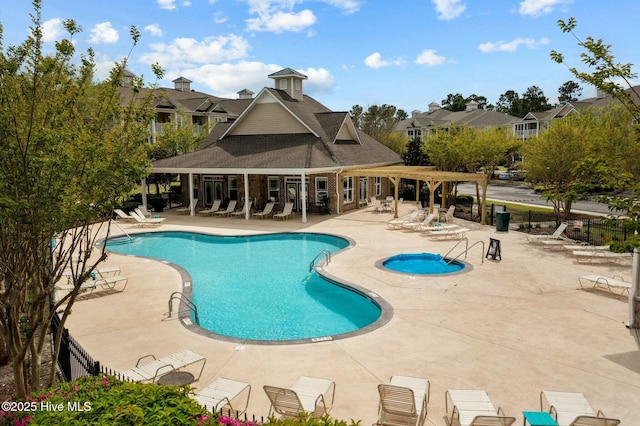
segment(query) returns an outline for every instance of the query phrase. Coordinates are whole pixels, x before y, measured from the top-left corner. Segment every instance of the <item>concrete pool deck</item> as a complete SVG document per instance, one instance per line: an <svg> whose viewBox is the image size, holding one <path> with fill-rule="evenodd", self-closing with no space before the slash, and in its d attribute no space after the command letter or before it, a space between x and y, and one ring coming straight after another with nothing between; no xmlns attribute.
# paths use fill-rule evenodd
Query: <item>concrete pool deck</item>
<svg viewBox="0 0 640 426"><path fill-rule="evenodd" d="M475 266L470 272L448 276L421 277L384 271L373 266L376 261L398 253L432 252L446 254L457 241L434 241L421 234L385 229L391 214L359 211L336 216L309 216L308 224L301 224L299 217L286 221L179 216L170 211L163 214L168 220L157 230L180 230L232 235L290 231L323 232L350 237L357 245L333 257L325 272L361 286L383 297L395 310L390 322L375 331L350 338L296 345L260 345L216 340L188 331L174 315L168 319L168 297L183 286L179 272L161 262L110 253L106 265L117 265L130 280L124 292L112 294L96 292L77 301L67 322L71 335L98 361L116 371L132 368L139 357L150 353L163 356L186 348L207 357L203 375L193 386L200 389L220 376L250 382L252 391L247 414L266 415L270 406L262 385L288 387L301 375L333 379L336 384L335 403L330 415L341 420L361 420L364 426L377 420L378 386L395 374L428 378L431 388L426 425L444 425L446 389L486 389L493 402L521 424L523 411L538 411L540 390L583 392L593 407L629 426L640 423L640 352L635 339L625 325L628 319L628 299L596 290L581 290L577 277L592 273L631 278L630 262L617 265L576 264L572 257L557 250L546 250L527 242L524 234L517 232L495 232L495 228L455 219L455 223L472 229L466 234L470 244L483 240L486 250L490 237L501 240L502 261L487 260L480 244L472 248L465 260ZM127 232L150 231L127 224L119 225ZM413 207L403 204L401 213ZM121 234L116 226L111 233Z"/></svg>

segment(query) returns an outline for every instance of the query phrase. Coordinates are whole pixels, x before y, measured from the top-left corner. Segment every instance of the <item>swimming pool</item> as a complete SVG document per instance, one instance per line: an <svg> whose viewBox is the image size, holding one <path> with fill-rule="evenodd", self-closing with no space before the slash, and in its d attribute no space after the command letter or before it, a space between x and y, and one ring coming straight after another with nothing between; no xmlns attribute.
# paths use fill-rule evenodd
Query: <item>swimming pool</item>
<svg viewBox="0 0 640 426"><path fill-rule="evenodd" d="M414 254L401 254L395 255L381 261L380 264L383 268L397 272L420 275L441 275L461 272L466 266L465 262L444 258L440 254L428 253L416 253Z"/></svg>
<svg viewBox="0 0 640 426"><path fill-rule="evenodd" d="M362 329L377 321L381 315L381 306L363 291L321 276L309 264L323 249L333 253L349 246L349 241L339 237L324 234L292 233L226 237L184 232L154 232L135 235L131 239L120 237L108 240L107 248L114 252L164 260L183 267L191 277L191 298L198 309L200 327L222 336L239 339L262 341L288 341L306 339L320 340Z"/></svg>

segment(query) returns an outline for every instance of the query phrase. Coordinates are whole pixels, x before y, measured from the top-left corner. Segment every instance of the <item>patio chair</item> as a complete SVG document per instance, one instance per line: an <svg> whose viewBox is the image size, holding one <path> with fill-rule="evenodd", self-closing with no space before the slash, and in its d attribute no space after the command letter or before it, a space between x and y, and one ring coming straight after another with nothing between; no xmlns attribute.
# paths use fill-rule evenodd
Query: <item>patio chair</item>
<svg viewBox="0 0 640 426"><path fill-rule="evenodd" d="M230 215L233 217L236 216L238 217L245 216L248 212L249 214L252 206L252 201L247 201L249 202L245 202L243 208L239 211L232 212Z"/></svg>
<svg viewBox="0 0 640 426"><path fill-rule="evenodd" d="M618 253L607 251L595 251L581 250L577 250L572 252L573 255L578 263L591 263L595 262L614 263L618 263L624 260L631 260L633 256L632 253Z"/></svg>
<svg viewBox="0 0 640 426"><path fill-rule="evenodd" d="M215 216L219 216L221 217L228 216L233 212L234 212L237 202L236 200L230 200L225 210L220 210L214 213Z"/></svg>
<svg viewBox="0 0 640 426"><path fill-rule="evenodd" d="M515 422L515 417L506 417L499 406L497 411L485 390L446 390L445 395L446 419L449 426L459 425L460 426L509 426Z"/></svg>
<svg viewBox="0 0 640 426"><path fill-rule="evenodd" d="M470 228L459 227L455 228L446 229L439 231L432 231L428 233L428 236L433 239L439 240L450 239L461 239L465 236L466 232L470 231Z"/></svg>
<svg viewBox="0 0 640 426"><path fill-rule="evenodd" d="M193 381L199 380L207 360L202 356L190 350L185 350L158 359L152 354L146 355L139 358L134 368L117 373L117 377L134 382L154 382L164 375L187 367L191 365L199 362L203 363L198 376ZM146 362L142 363L144 359Z"/></svg>
<svg viewBox="0 0 640 426"><path fill-rule="evenodd" d="M607 290L613 294L612 288L621 289L621 295L629 294L632 286L631 282L624 281L621 277L617 276L611 277L595 274L590 274L579 277L580 286L584 289L584 284L587 283L592 284L591 290L598 288Z"/></svg>
<svg viewBox="0 0 640 426"><path fill-rule="evenodd" d="M570 252L577 251L610 251L610 245L594 246L587 244L568 244L566 245L562 245L563 249ZM543 241L544 244L551 241Z"/></svg>
<svg viewBox="0 0 640 426"><path fill-rule="evenodd" d="M117 215L117 219L127 222L135 222L136 218L135 217L131 215L126 213L120 209L114 209L114 213Z"/></svg>
<svg viewBox="0 0 640 426"><path fill-rule="evenodd" d="M205 216L214 214L215 212L219 211L222 200L218 199L214 200L212 205L210 208L201 210L198 213Z"/></svg>
<svg viewBox="0 0 640 426"><path fill-rule="evenodd" d="M293 203L291 202L287 202L284 206L283 211L279 213L273 214L273 219L280 219L287 220L293 214L292 209L293 211Z"/></svg>
<svg viewBox="0 0 640 426"><path fill-rule="evenodd" d="M562 235L568 226L567 222L562 222L558 227L552 234L528 235L526 237L528 242L537 243L546 240L563 240L571 242L574 242L567 237Z"/></svg>
<svg viewBox="0 0 640 426"><path fill-rule="evenodd" d="M269 216L273 213L273 208L275 204L274 202L268 202L262 211L253 213L252 216L261 218L263 219Z"/></svg>
<svg viewBox="0 0 640 426"><path fill-rule="evenodd" d="M114 276L101 277L89 279L80 284L79 294L88 292L91 293L97 289L106 290L115 290L117 285L124 284L120 292L125 290L128 283L128 278L119 274ZM65 291L69 292L73 291L75 287L73 283L68 280L66 284L56 284L54 289L61 291Z"/></svg>
<svg viewBox="0 0 640 426"><path fill-rule="evenodd" d="M219 378L200 391L191 397L196 400L201 405L213 413L226 409L234 416L242 415L246 410L251 392L251 388L250 384L240 381L223 378Z"/></svg>
<svg viewBox="0 0 640 426"><path fill-rule="evenodd" d="M456 206L452 205L447 210L443 212L439 212L439 221L444 222L450 223L453 222L454 214Z"/></svg>
<svg viewBox="0 0 640 426"><path fill-rule="evenodd" d="M271 404L269 411L269 416L277 413L283 417L296 418L302 413L309 413L313 416L322 416L328 414L333 404L335 393L335 383L328 379L300 376L290 388L283 388L265 385L263 388L269 399Z"/></svg>
<svg viewBox="0 0 640 426"><path fill-rule="evenodd" d="M548 411L555 419L559 426L616 426L621 422L618 419L606 418L600 409L596 412L591 406L582 393L550 391L542 391L540 395L540 407L541 411Z"/></svg>
<svg viewBox="0 0 640 426"><path fill-rule="evenodd" d="M391 377L389 384L378 384L379 400L378 418L375 424L382 426L422 426L426 419L429 396L430 385L427 379L395 375Z"/></svg>
<svg viewBox="0 0 640 426"><path fill-rule="evenodd" d="M184 207L178 208L174 211L179 214L190 214L192 209L192 205L190 203L188 207ZM198 198L194 198L193 201L193 208L195 208L197 206L198 202Z"/></svg>
<svg viewBox="0 0 640 426"><path fill-rule="evenodd" d="M436 218L436 214L429 214L421 221L406 222L402 224L402 229L410 231L419 231L423 227L429 227Z"/></svg>
<svg viewBox="0 0 640 426"><path fill-rule="evenodd" d="M460 228L458 225L454 224L450 224L442 225L440 222L433 224L430 226L420 226L418 230L418 231L423 232L427 234Z"/></svg>

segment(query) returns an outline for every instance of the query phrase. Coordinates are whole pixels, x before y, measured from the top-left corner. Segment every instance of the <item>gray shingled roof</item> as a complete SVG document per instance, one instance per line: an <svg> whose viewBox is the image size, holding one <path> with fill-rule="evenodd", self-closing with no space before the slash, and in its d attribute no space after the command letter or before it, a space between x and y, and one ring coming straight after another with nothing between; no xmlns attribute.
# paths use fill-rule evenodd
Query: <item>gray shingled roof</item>
<svg viewBox="0 0 640 426"><path fill-rule="evenodd" d="M173 169L267 169L271 168L290 169L317 169L351 167L363 167L388 164L396 164L402 162L400 156L373 138L356 128L361 143L333 143L345 119L351 120L346 112L333 112L312 98L305 95L302 102L289 97L285 91L269 88L265 88L319 136L317 137L310 133L302 134L230 135L222 137L233 123L218 123L197 152L155 161L152 168ZM255 99L244 102L245 108Z"/></svg>

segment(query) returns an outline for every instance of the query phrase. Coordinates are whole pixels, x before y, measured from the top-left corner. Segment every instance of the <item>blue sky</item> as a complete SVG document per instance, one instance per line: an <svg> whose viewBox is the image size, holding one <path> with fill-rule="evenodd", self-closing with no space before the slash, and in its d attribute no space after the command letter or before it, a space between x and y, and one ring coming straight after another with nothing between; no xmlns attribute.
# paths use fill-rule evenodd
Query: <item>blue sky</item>
<svg viewBox="0 0 640 426"><path fill-rule="evenodd" d="M618 61L639 64L637 18L640 14L640 2L634 0L206 0L44 0L42 17L44 34L50 50L55 40L65 36L60 20L73 18L84 30L73 39L80 53L91 47L97 54L99 76L104 76L114 62L122 60L131 49L129 27L134 24L142 34L142 41L131 53L128 69L149 79L152 75L149 64L157 62L167 71L161 86L173 87L172 80L182 75L193 81L191 88L218 96L235 98L238 91L246 88L255 92L274 84L266 75L286 67L295 69L310 77L305 83L305 92L333 110L348 111L354 105L390 104L407 111L427 110L430 102L440 103L450 93L483 95L494 105L507 89L523 94L532 84L540 87L551 101L555 102L559 86L573 78L566 68L550 60L550 50L562 52L570 65L581 67L577 42L571 35L562 33L557 26L557 19L577 18L577 36L600 38L611 45ZM4 47L23 42L30 24L31 1L14 0L9 7L0 7L0 19L4 32ZM596 90L583 86L583 97L593 96Z"/></svg>

